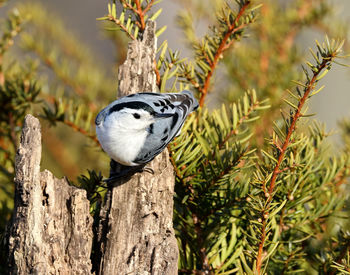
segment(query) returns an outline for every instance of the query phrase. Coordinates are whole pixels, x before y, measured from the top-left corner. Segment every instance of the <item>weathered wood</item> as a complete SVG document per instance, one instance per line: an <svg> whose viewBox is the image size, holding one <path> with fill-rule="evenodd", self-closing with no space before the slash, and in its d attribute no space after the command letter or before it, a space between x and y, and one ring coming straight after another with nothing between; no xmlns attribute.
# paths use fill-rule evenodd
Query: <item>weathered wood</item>
<svg viewBox="0 0 350 275"><path fill-rule="evenodd" d="M90 258L92 241L92 219L89 212L89 202L86 197L86 191L69 185L66 179L57 179L48 171L40 172L41 150L41 133L39 120L28 114L24 122L20 143L15 162L16 173L15 178L15 203L14 212L7 235L8 245L8 265L10 274L89 274L91 270Z"/></svg>
<svg viewBox="0 0 350 275"><path fill-rule="evenodd" d="M85 191L69 185L67 179L57 179L48 171L40 172L41 150L41 133L39 120L30 115L26 115L20 145L16 156L15 197L15 205L13 217L7 232L9 274L91 274L92 265L90 260L92 241L92 219L89 213L89 204ZM144 172L133 175L130 180L123 179L107 191L104 204L100 212L100 220L97 232L97 243L94 259L96 272L102 274L177 274L178 250L172 223L173 209L174 172L166 150L148 165L155 173ZM145 91L152 92L156 91L156 77L154 71L154 63L156 50L155 23L149 21L142 41L134 41L129 44L127 59L119 71L119 94L123 95Z"/></svg>
<svg viewBox="0 0 350 275"><path fill-rule="evenodd" d="M153 169L154 175L148 172L138 173L132 176L130 180L122 180L107 192L100 216L100 224L98 239L100 246L101 260L99 268L99 274L177 274L178 248L174 233L172 220L173 214L174 170L169 160L168 152L166 150L148 165ZM124 64L119 69L119 95L123 96L134 93L147 91L148 92L156 92L156 76L154 70L154 64L156 49L155 22L148 22L142 41L134 41L129 44L127 58Z"/></svg>

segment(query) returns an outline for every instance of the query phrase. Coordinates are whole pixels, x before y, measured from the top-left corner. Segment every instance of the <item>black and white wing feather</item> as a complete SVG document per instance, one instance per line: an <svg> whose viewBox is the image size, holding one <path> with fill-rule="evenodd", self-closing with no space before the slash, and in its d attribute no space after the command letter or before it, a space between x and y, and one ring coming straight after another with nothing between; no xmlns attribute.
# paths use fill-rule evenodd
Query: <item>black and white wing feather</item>
<svg viewBox="0 0 350 275"><path fill-rule="evenodd" d="M180 93L157 94L151 93L144 93L136 94L134 100L138 97L149 104L156 113L161 114L172 114L167 118L156 119L154 123L148 128L149 134L146 139L143 147L134 162L140 164L147 163L164 150L166 146L170 143L175 136L179 134L185 120L190 113L198 108L198 103L191 92L186 90Z"/></svg>

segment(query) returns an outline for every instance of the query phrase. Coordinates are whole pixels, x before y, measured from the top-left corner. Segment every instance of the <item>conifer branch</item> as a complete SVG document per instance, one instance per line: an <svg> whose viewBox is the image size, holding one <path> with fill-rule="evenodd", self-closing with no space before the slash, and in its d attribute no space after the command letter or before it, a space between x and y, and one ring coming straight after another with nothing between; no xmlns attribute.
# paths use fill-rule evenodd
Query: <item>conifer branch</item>
<svg viewBox="0 0 350 275"><path fill-rule="evenodd" d="M154 0L152 0L148 3L144 9L143 10L139 0L134 0L137 7L137 9L136 13L138 14L139 18L140 26L140 30L143 32L145 28L145 15L148 10L152 7ZM125 2L124 0L123 2Z"/></svg>
<svg viewBox="0 0 350 275"><path fill-rule="evenodd" d="M122 30L133 40L138 39L138 34L144 32L146 25L146 21L147 15L146 15L155 3L155 0L149 0L145 1L147 5L143 5L143 1L137 0L119 0L123 7L123 10L117 18L117 7L115 1L111 4L108 5L108 10L109 12L107 16L99 18L98 20L107 20L113 22ZM154 20L159 15L161 10L159 10L149 19ZM128 10L130 13L126 13Z"/></svg>
<svg viewBox="0 0 350 275"><path fill-rule="evenodd" d="M150 10L154 3L154 0L149 1L145 7L143 8L140 1L138 0L133 0L136 6L136 8L131 4L126 1L127 0L122 0L121 3L127 7L135 13L138 17L139 22L138 20L136 23L140 28L141 32L143 32L145 28L145 14Z"/></svg>
<svg viewBox="0 0 350 275"><path fill-rule="evenodd" d="M261 102L257 101L257 102L250 106L246 114L241 117L237 123L237 124L236 128L232 130L227 134L223 140L219 145L219 149L222 149L226 142L233 136L238 134L238 129L244 122L244 121L248 119L249 117L256 109L258 107L261 105Z"/></svg>
<svg viewBox="0 0 350 275"><path fill-rule="evenodd" d="M238 26L238 23L240 19L251 2L250 1L246 1L242 6L239 11L233 23L229 26L227 31L222 40L218 48L215 53L213 61L210 63L210 70L207 75L204 82L203 86L198 89L201 93L200 99L199 103L201 107L205 104L204 103L208 90L211 78L219 60L219 59L222 55L224 51L231 47L235 40L233 40L229 41L229 39L232 35L246 26L248 24L242 24Z"/></svg>
<svg viewBox="0 0 350 275"><path fill-rule="evenodd" d="M279 154L278 161L273 171L272 177L270 182L269 191L270 199L274 189L277 177L280 172L280 167L289 144L292 133L295 131L296 127L297 120L299 119L302 114L301 112L303 107L311 92L315 87L315 83L317 78L323 69L325 69L335 57L335 53L331 53L331 54L323 59L322 63L318 66L317 71L314 72L312 78L308 84L303 96L299 102L298 107L292 119L291 125L289 126L286 137L284 141L281 149Z"/></svg>
<svg viewBox="0 0 350 275"><path fill-rule="evenodd" d="M128 29L123 23L123 22L113 16L114 15L109 14L107 17L107 21L108 20L115 23L118 26L133 40L137 39L136 38Z"/></svg>
<svg viewBox="0 0 350 275"><path fill-rule="evenodd" d="M262 213L261 218L261 233L260 240L257 257L256 258L256 269L258 274L261 274L261 270L264 257L264 247L267 235L267 222L269 218L269 209L272 201L276 183L277 177L280 173L280 168L288 147L291 141L291 135L295 132L296 128L296 124L298 120L302 115L302 108L304 107L305 103L310 96L312 91L314 90L323 70L330 66L331 63L340 51L342 44L331 47L329 43L327 37L327 46L321 49L319 43L318 45L320 53L322 57L322 61L315 66L307 63L312 70L313 74L311 79L309 79L308 72L304 71L308 79L306 85L302 85L304 88L304 94L300 99L297 107L294 114L291 118L291 122L287 129L287 133L282 146L278 151L278 159L276 164L273 170L268 191L265 195L266 199L266 206Z"/></svg>

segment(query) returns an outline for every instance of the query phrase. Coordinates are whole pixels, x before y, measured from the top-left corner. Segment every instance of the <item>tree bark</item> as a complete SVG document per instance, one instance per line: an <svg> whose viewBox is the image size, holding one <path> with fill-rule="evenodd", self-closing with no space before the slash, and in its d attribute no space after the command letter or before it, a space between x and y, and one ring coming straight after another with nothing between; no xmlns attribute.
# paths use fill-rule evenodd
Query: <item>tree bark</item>
<svg viewBox="0 0 350 275"><path fill-rule="evenodd" d="M39 120L28 114L25 119L20 142L15 161L15 205L11 223L7 231L8 251L8 265L10 274L89 274L91 270L91 263L90 258L92 242L92 219L89 212L89 202L86 197L86 191L69 185L67 179L57 179L48 171L40 172L41 150L41 133Z"/></svg>
<svg viewBox="0 0 350 275"><path fill-rule="evenodd" d="M69 185L67 179L57 179L48 171L40 172L41 150L41 133L39 120L30 115L26 115L15 163L15 204L13 216L6 234L9 274L91 274L93 268L99 274L177 274L178 250L172 223L173 211L174 172L166 150L148 165L155 173L144 172L133 175L129 180L124 179L108 189L99 216L98 228L96 230L93 264L90 259L92 251L93 234L92 221L89 211L89 202L86 196L86 191ZM119 71L119 94L124 95L143 91L156 92L156 77L154 71L154 64L156 49L155 22L148 22L142 41L134 41L129 44L127 59Z"/></svg>
<svg viewBox="0 0 350 275"><path fill-rule="evenodd" d="M150 274L177 274L178 248L174 233L172 220L173 216L174 171L169 159L168 151L165 151L153 160L149 165L154 174L148 172L138 173L132 176L131 180L121 180L108 190L105 199L100 215L100 223L98 235L101 257L99 269L99 274ZM149 21L144 32L142 41L132 41L128 47L127 59L119 70L119 95L123 96L134 93L143 92L156 92L156 76L154 70L154 64L156 49L155 22Z"/></svg>

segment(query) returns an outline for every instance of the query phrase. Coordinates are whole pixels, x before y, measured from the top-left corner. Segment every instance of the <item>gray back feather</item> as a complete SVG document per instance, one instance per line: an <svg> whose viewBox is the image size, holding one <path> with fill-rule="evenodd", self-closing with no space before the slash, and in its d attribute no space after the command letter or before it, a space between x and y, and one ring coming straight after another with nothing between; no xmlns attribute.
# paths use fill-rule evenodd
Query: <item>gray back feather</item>
<svg viewBox="0 0 350 275"><path fill-rule="evenodd" d="M180 93L166 93L162 94L158 93L142 93L132 94L114 101L101 111L96 117L95 124L98 125L104 120L108 114L121 108L133 106L133 108L143 108L151 113L153 112L161 114L172 114L172 116L165 118L156 118L154 123L148 129L149 134L146 139L143 147L136 158L135 163L143 164L149 162L157 155L163 151L168 144L179 132L186 118L190 113L198 108L198 102L190 91L185 90Z"/></svg>
<svg viewBox="0 0 350 275"><path fill-rule="evenodd" d="M158 94L156 99L153 94L146 94L142 93L138 95L151 105L157 113L173 114L173 117L157 119L149 129L150 133L146 139L144 147L141 150L134 162L142 164L150 161L165 149L165 148L179 132L186 118L190 113L198 108L198 103L191 92L185 90L180 93Z"/></svg>

